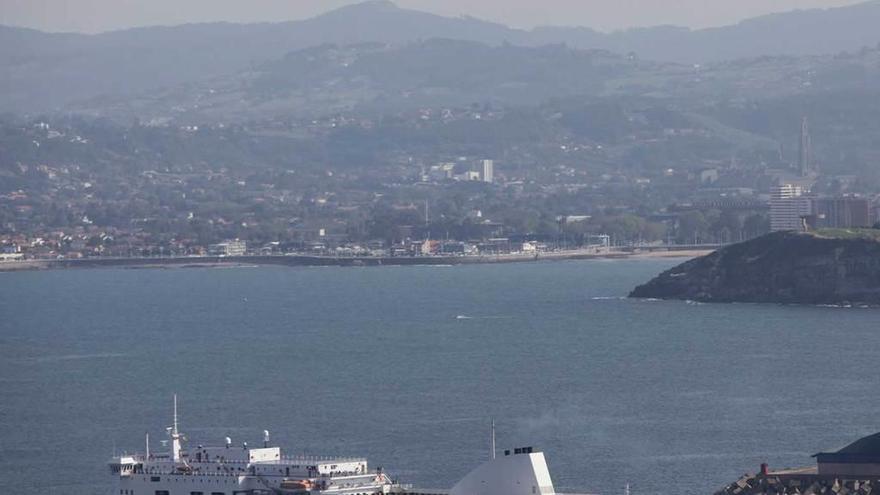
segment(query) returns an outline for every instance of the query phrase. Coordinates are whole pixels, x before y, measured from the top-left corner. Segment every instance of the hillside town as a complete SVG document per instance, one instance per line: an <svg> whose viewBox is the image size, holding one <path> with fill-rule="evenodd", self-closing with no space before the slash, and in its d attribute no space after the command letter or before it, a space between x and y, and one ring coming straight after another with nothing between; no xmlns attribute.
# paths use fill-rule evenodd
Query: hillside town
<svg viewBox="0 0 880 495"><path fill-rule="evenodd" d="M4 260L78 258L309 254L319 256L414 256L524 253L618 246L633 248L691 245L717 245L749 239L773 230L872 227L878 217L877 196L862 189L856 176L823 174L813 154L809 122L802 121L797 157L750 165L731 160L728 164L704 160L701 167L624 173L609 157L623 145L606 149L594 142L558 144L554 165L527 166L525 153L506 152L504 157L430 156L395 156L368 176L359 168L322 169L246 168L195 166L143 170L135 173L87 168L77 164L15 164L5 173L7 189L0 194L0 254ZM42 122L15 130L32 141L32 146L88 146L91 138ZM631 137L632 141L676 138L689 130L665 127L656 134ZM609 164L601 175L576 164L601 158ZM189 128L176 131L187 136L200 132ZM341 119L323 125L354 125ZM491 111L480 118L497 118Z"/></svg>

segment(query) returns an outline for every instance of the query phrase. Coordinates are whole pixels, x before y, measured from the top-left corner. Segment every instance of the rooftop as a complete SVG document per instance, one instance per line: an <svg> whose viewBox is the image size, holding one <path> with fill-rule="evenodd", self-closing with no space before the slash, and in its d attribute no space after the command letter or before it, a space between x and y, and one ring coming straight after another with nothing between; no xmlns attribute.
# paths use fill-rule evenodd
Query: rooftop
<svg viewBox="0 0 880 495"><path fill-rule="evenodd" d="M876 433L860 439L835 452L821 452L814 455L820 463L825 462L872 462L880 462L880 433Z"/></svg>

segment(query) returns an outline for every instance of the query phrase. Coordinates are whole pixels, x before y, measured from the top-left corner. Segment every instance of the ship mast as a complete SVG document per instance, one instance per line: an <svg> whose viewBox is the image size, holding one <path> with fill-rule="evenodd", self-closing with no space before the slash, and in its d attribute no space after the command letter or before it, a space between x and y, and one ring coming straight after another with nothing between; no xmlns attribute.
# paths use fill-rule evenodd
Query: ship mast
<svg viewBox="0 0 880 495"><path fill-rule="evenodd" d="M495 430L495 423L494 418L491 421L490 447L491 454L491 458L493 461L496 457L496 453Z"/></svg>
<svg viewBox="0 0 880 495"><path fill-rule="evenodd" d="M177 395L174 394L173 426L171 431L172 449L172 460L175 462L180 462L181 458L181 439L182 435L179 434L178 427L177 399Z"/></svg>

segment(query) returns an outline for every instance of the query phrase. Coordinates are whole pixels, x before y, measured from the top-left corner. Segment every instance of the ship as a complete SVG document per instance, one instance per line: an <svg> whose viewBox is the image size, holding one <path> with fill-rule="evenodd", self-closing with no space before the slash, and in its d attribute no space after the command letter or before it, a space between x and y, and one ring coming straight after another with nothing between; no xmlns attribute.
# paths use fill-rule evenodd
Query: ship
<svg viewBox="0 0 880 495"><path fill-rule="evenodd" d="M556 495L544 454L529 446L504 451L502 455L495 455L494 421L492 425L489 459L471 471L450 489L420 489L391 478L382 468L370 469L365 458L294 455L286 455L279 446L271 446L269 431L263 431L263 446L249 447L246 442L235 446L228 436L220 446L192 445L178 429L177 398L175 394L173 402L173 424L165 430L168 438L161 442L170 450L151 452L149 434L145 438L145 449L143 453L115 455L108 464L116 485L112 493L120 495L441 495Z"/></svg>

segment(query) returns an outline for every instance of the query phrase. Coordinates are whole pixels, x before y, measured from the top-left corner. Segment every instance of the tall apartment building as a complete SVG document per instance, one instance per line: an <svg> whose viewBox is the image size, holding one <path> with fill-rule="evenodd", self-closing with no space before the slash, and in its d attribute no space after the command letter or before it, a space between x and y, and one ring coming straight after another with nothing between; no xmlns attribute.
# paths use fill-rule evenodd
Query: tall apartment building
<svg viewBox="0 0 880 495"><path fill-rule="evenodd" d="M480 161L480 177L483 182L492 183L494 180L494 164L493 160L485 159Z"/></svg>
<svg viewBox="0 0 880 495"><path fill-rule="evenodd" d="M804 195L804 191L801 187L790 184L784 184L774 188L771 192L770 209L770 217L771 231L803 231L805 223L804 218L812 215L812 200Z"/></svg>

